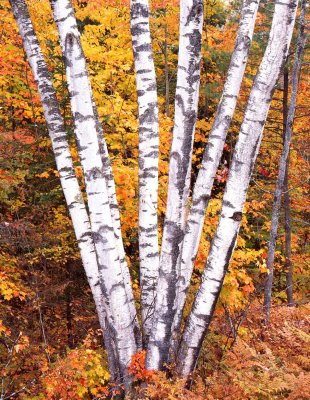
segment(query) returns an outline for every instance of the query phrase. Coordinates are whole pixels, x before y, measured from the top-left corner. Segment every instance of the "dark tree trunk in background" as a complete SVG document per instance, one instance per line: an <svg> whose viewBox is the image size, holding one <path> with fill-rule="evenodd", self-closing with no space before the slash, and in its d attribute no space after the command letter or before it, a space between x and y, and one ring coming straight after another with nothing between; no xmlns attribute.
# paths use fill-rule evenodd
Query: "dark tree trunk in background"
<svg viewBox="0 0 310 400"><path fill-rule="evenodd" d="M276 248L276 242L278 229L279 215L281 204L281 199L285 177L287 170L288 161L291 139L293 131L293 125L295 113L300 70L302 57L305 43L305 22L306 0L301 0L301 11L299 21L299 27L296 51L292 74L292 91L285 129L283 152L280 159L279 172L275 190L271 221L270 235L268 252L267 263L268 275L266 279L264 294L264 301L265 323L269 323L271 303L273 278L274 272L274 260Z"/></svg>

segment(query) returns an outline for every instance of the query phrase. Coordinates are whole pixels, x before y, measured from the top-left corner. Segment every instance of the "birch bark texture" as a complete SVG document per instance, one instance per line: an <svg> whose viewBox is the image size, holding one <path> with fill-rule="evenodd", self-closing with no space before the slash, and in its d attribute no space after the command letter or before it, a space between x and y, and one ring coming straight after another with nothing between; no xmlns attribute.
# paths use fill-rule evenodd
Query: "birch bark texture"
<svg viewBox="0 0 310 400"><path fill-rule="evenodd" d="M33 28L26 4L24 0L11 0L10 2L14 16L18 25L19 32L23 40L23 45L38 88L39 94L42 102L44 114L52 144L54 154L62 188L68 209L71 217L81 256L82 261L86 274L94 299L101 328L105 333L105 343L109 359L109 365L112 376L117 375L117 362L115 350L112 342L109 338L109 333L105 331L107 330L106 315L106 305L102 296L102 288L99 279L99 275L97 259L88 216L75 172L67 138L66 132L58 104L55 91L40 46Z"/></svg>
<svg viewBox="0 0 310 400"><path fill-rule="evenodd" d="M205 149L202 162L193 191L192 199L189 214L187 220L181 255L178 261L180 271L177 286L177 292L172 336L173 336L175 343L180 330L182 318L182 313L198 249L206 212L210 197L216 173L221 157L227 134L236 106L242 80L247 63L248 57L253 36L257 12L259 4L259 0L244 0L241 11L235 46L232 55L225 82L222 96L218 106L216 115L208 138L208 142Z"/></svg>
<svg viewBox="0 0 310 400"><path fill-rule="evenodd" d="M154 307L154 301L159 269L158 224L157 210L158 196L158 168L159 144L158 108L156 80L152 49L149 21L149 7L148 0L131 0L130 6L132 42L136 75L136 85L138 100L139 130L139 239L140 274L141 307L144 336L144 341L147 342L152 326Z"/></svg>
<svg viewBox="0 0 310 400"><path fill-rule="evenodd" d="M137 347L135 335L136 315L132 315L131 303L126 290L131 286L125 284L115 232L114 223L111 214L109 198L105 174L99 147L97 127L97 120L94 110L94 103L84 54L82 48L72 5L70 0L51 0L54 17L57 26L66 67L66 73L77 144L85 181L92 232L97 256L100 280L104 289L103 293L108 309L108 315L109 329L112 333L117 351L121 376L127 377L127 369L130 363L132 355L137 351Z"/></svg>
<svg viewBox="0 0 310 400"><path fill-rule="evenodd" d="M275 9L267 47L251 90L243 121L234 153L223 199L219 223L213 239L200 286L197 292L185 329L181 342L177 365L180 373L186 376L194 370L202 343L210 323L223 282L236 242L242 218L242 212L252 171L259 148L266 119L275 87L282 67L286 59L293 31L297 6L297 0L285 0L275 3Z"/></svg>
<svg viewBox="0 0 310 400"><path fill-rule="evenodd" d="M180 0L180 27L177 84L175 98L175 110L173 136L170 154L168 195L162 242L158 282L152 333L150 337L147 354L146 365L148 369L160 369L168 358L173 317L173 309L176 293L177 271L177 262L181 248L184 232L190 183L191 161L199 94L200 72L202 26L203 22L203 0Z"/></svg>
<svg viewBox="0 0 310 400"><path fill-rule="evenodd" d="M305 0L301 0L301 9L299 21L299 27L295 57L292 74L292 90L286 124L283 149L280 160L278 176L274 196L274 201L272 211L270 234L268 250L267 263L268 274L266 280L264 294L265 323L269 324L271 303L274 268L273 269L275 253L281 203L282 193L286 174L288 157L289 155L291 139L293 131L293 125L296 108L297 94L301 64L305 43L305 24L306 2Z"/></svg>

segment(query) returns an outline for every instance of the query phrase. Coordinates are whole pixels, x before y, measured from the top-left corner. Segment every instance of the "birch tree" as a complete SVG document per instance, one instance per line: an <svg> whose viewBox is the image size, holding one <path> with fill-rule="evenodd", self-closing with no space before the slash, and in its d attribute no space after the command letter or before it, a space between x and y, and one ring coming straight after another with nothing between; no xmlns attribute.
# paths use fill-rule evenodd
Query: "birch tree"
<svg viewBox="0 0 310 400"><path fill-rule="evenodd" d="M185 222L190 183L191 161L199 94L201 49L201 43L203 19L203 2L199 0L180 0L180 26L179 47L177 81L175 97L175 108L173 137L170 154L168 194L160 258L160 264L154 315L153 327L148 348L146 366L150 369L156 369L161 368L168 358L171 327L173 320L173 309L176 293L176 283L178 276L177 263L184 234Z"/></svg>
<svg viewBox="0 0 310 400"><path fill-rule="evenodd" d="M223 282L236 242L242 218L242 212L252 171L260 145L264 126L277 80L286 59L293 31L297 5L297 0L286 0L280 3L276 3L270 34L266 50L253 84L236 146L234 152L223 200L220 218L215 235L213 239L200 286L196 295L192 309L188 318L182 339L178 356L178 369L181 374L187 375L194 370L203 340L210 323Z"/></svg>
<svg viewBox="0 0 310 400"><path fill-rule="evenodd" d="M64 1L52 0L51 3L58 30L63 53L65 59L67 79L76 138L85 180L89 211L98 262L99 274L105 289L104 295L109 306L110 315L109 322L113 328L119 360L121 374L125 375L132 356L138 350L135 336L136 316L135 308L130 305L134 302L130 284L129 275L125 269L128 265L124 265L125 260L120 258L120 249L122 245L117 245L118 239L121 240L121 236L115 233L115 219L112 218L108 188L108 181L111 173L108 161L103 163L101 158L108 158L108 154L100 152L94 103L89 78L72 5L70 0ZM104 164L107 168L107 175L104 169ZM114 186L110 184L110 192ZM106 149L105 142L102 149Z"/></svg>
<svg viewBox="0 0 310 400"><path fill-rule="evenodd" d="M101 327L105 333L105 344L108 353L110 369L114 377L117 373L117 358L114 346L111 337L109 337L109 328L107 324L106 307L102 293L102 285L99 278L98 264L88 216L78 182L74 170L73 163L69 147L65 128L58 104L55 91L38 41L33 28L27 8L24 0L11 0L11 5L14 16L17 22L20 34L23 40L24 48L36 82L42 103L45 118L48 130L51 140L61 184L72 221L86 275L93 295Z"/></svg>
<svg viewBox="0 0 310 400"><path fill-rule="evenodd" d="M235 107L251 44L259 0L243 0L239 27L223 93L209 138L193 193L191 205L188 213L192 153L199 94L203 4L202 0L180 0L180 33L173 138L171 147L167 205L160 256L158 245L157 197L158 181L158 111L155 70L153 61L149 20L149 8L147 0L131 0L131 28L136 74L136 85L138 97L139 133L139 243L142 322L147 353L146 365L147 369L162 369L165 362L170 361L169 352L177 349L177 338L180 332L182 312L214 179ZM82 195L74 169L66 133L53 86L27 10L25 0L10 0L28 59L37 83L65 197L79 246L82 261L93 295L105 340L112 378L126 384L130 381L127 370L132 357L141 347L140 331L121 234L120 219L110 158L93 96L85 58L71 0L50 0L64 58L76 141L83 171L86 193ZM218 227L212 243L202 280L183 334L177 359L179 373L186 375L193 371L218 298L236 241L252 169L258 152L264 126L275 86L288 50L294 25L297 0L284 0L275 4L275 10L267 48L252 88L229 174ZM87 197L87 209L82 196Z"/></svg>
<svg viewBox="0 0 310 400"><path fill-rule="evenodd" d="M242 7L237 35L234 50L231 59L222 95L204 153L202 163L195 184L192 197L191 205L187 221L181 254L178 260L178 267L180 271L177 284L177 294L175 304L175 313L173 329L173 336L176 345L176 339L180 329L182 318L182 313L186 298L187 291L189 286L195 260L203 227L204 219L216 173L221 157L227 134L234 112L251 45L259 2L258 0L244 0Z"/></svg>
<svg viewBox="0 0 310 400"><path fill-rule="evenodd" d="M159 267L158 230L157 207L158 185L158 158L159 148L157 91L149 22L149 8L147 0L131 0L131 25L132 41L135 64L138 101L139 127L139 242L141 303L143 327L146 342L152 327L155 293Z"/></svg>
<svg viewBox="0 0 310 400"><path fill-rule="evenodd" d="M282 194L287 168L287 162L289 154L291 139L293 131L293 125L295 113L299 78L300 71L303 52L305 44L305 20L306 4L305 0L301 0L301 10L299 22L299 30L295 57L292 74L292 92L290 102L285 128L284 142L283 149L280 161L279 171L274 196L274 200L272 212L270 234L267 261L267 265L268 273L265 286L264 297L265 324L268 324L270 316L270 312L272 291L272 286L274 270L273 267L276 247L276 243L279 219L279 215L281 204Z"/></svg>

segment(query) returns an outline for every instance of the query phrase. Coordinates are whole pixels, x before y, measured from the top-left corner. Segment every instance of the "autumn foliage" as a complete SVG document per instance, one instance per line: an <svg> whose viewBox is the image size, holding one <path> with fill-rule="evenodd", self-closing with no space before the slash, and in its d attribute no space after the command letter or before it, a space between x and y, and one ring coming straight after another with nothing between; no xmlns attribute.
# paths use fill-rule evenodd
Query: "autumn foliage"
<svg viewBox="0 0 310 400"><path fill-rule="evenodd" d="M26 59L8 1L2 0L0 7L0 320L0 399L43 400L95 399L118 398L123 388L110 384L107 360L91 296L82 267L69 216L66 209L35 83ZM308 196L309 186L307 179L309 139L306 134L309 126L307 95L309 91L306 66L302 70L290 158L289 179L292 215L292 261L294 272L294 296L297 307L286 307L283 214L281 218L276 252L273 303L270 326L267 331L262 320L262 291L267 271L266 262L273 194L282 144L282 124L283 83L281 79L275 92L257 164L254 171L243 216L239 239L219 300L210 334L204 344L197 371L189 383L178 377L172 364L164 373L145 370L145 351L139 352L133 357L129 370L134 383L127 399L185 399L274 399L305 400L310 399L309 356L309 265L307 254L309 249ZM121 214L122 231L136 302L139 309L138 202L138 138L137 103L129 22L129 2L118 0L76 0L74 4L94 94L112 162ZM206 27L203 34L203 54L199 110L195 136L192 181L196 177L220 96L237 28L237 21L233 6L219 1L206 4ZM159 205L160 235L166 204L169 152L172 136L173 114L173 97L175 88L178 44L178 2L153 1L152 5L151 28L154 40L153 46L159 91L160 121ZM259 57L263 50L270 20L269 5L263 1L258 17L257 34L254 39L238 108L227 139L209 205L185 311L187 315L197 289L219 216L224 188L249 89L256 71ZM28 0L29 9L53 79L69 138L72 157L81 189L85 190L76 144L74 139L64 67L48 0ZM169 115L165 112L165 82L163 40L168 42L168 63L170 84Z"/></svg>

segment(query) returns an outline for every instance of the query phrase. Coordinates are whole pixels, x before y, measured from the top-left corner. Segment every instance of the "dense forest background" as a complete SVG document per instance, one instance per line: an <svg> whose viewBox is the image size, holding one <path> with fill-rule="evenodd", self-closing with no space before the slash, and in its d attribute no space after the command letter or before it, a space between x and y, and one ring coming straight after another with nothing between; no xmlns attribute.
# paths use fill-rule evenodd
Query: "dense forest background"
<svg viewBox="0 0 310 400"><path fill-rule="evenodd" d="M98 399L117 394L118 388L109 386L106 359L102 346L102 337L60 185L37 89L7 0L2 0L0 8L0 309L0 399ZM131 398L171 399L310 399L309 368L309 293L309 206L308 197L309 134L310 118L308 105L309 85L309 56L306 50L301 71L290 158L288 178L291 222L294 307L287 307L286 281L287 267L285 240L284 207L281 211L276 254L271 317L268 329L263 323L262 297L267 273L266 262L270 229L270 218L283 140L284 74L277 85L269 115L259 156L251 182L237 246L222 290L215 317L190 389L183 389L183 381L173 377L173 365L169 374L146 372L143 366L143 353L138 354L130 367L137 387ZM129 18L129 6L127 1L92 0L78 1L74 3L95 98L112 161L121 213L122 231L136 299L139 308L138 205L137 193L138 177L138 138L137 103ZM213 0L206 2L200 96L194 148L192 182L196 177L202 154L221 94L234 42L238 20L238 2L229 3ZM172 133L178 47L178 1L152 1L151 25L160 107L160 163L159 218L163 223L167 188L169 151ZM199 282L219 215L222 196L247 97L267 40L274 3L262 1L248 64L236 113L232 123L216 178L194 272L187 308L188 310ZM82 190L84 185L73 132L64 66L48 0L28 0L29 10L56 88L71 145L71 151ZM285 69L290 77L296 41L295 34Z"/></svg>

